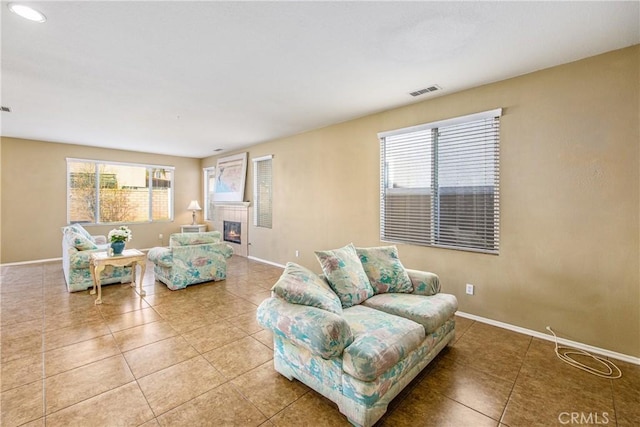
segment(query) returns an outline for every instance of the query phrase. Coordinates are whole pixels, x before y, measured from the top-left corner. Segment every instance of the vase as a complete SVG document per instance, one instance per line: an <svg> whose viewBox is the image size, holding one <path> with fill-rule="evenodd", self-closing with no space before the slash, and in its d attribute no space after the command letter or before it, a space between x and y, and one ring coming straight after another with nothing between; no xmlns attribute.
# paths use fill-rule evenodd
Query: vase
<svg viewBox="0 0 640 427"><path fill-rule="evenodd" d="M111 247L113 251L113 255L121 255L125 247L125 242L123 241L115 241L111 243Z"/></svg>

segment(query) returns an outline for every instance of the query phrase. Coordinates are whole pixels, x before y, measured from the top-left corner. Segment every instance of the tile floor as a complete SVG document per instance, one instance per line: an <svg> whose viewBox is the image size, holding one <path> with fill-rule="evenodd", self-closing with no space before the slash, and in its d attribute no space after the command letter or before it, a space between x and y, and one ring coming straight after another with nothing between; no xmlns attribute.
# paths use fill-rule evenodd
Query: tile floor
<svg viewBox="0 0 640 427"><path fill-rule="evenodd" d="M110 285L103 288L103 305L95 306L89 292L67 293L59 261L1 268L1 350L1 426L201 426L347 426L347 422L335 405L297 381L290 382L273 370L271 336L255 322L256 307L266 296L281 273L281 269L235 256L230 261L227 281L196 285L180 291L169 291L163 284L155 283L150 265L144 280L147 296L141 299L129 285ZM600 379L563 364L555 356L550 343L458 317L456 339L391 404L379 426L539 426L584 424L640 426L640 366L619 362L625 376L618 380Z"/></svg>

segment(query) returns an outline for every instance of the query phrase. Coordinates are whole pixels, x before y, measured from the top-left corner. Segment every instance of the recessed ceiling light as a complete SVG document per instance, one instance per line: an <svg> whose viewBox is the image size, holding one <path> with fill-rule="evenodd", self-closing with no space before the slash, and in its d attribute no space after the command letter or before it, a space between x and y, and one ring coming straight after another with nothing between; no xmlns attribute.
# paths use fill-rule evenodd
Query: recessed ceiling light
<svg viewBox="0 0 640 427"><path fill-rule="evenodd" d="M9 3L8 8L14 13L24 18L35 22L42 23L46 21L46 17L40 12L28 6L23 5L15 3Z"/></svg>

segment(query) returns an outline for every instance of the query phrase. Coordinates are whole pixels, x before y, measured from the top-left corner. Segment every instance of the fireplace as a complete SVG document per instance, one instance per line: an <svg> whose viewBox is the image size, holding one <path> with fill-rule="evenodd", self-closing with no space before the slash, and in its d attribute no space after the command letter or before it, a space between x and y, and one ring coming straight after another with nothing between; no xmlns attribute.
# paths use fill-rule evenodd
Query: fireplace
<svg viewBox="0 0 640 427"><path fill-rule="evenodd" d="M227 221L223 221L223 237L224 241L238 244L242 244L241 237L241 222Z"/></svg>

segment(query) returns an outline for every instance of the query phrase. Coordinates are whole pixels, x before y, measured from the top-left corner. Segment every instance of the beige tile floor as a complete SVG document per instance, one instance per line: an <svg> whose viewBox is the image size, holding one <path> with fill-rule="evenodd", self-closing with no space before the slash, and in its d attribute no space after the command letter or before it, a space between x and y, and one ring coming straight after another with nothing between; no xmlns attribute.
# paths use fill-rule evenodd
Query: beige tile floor
<svg viewBox="0 0 640 427"><path fill-rule="evenodd" d="M335 405L299 382L287 380L273 370L271 336L255 322L256 307L282 272L279 268L238 257L230 258L227 281L190 286L182 291L170 291L163 285L154 281L151 265L143 281L147 295L143 299L128 285L110 285L103 288L103 305L95 306L89 292L67 293L59 262L2 267L0 290L1 345L0 408L2 426L201 426L347 426L347 422ZM586 421L599 425L640 426L640 366L619 362L625 376L618 380L600 379L563 364L555 356L549 342L458 317L456 341L440 354L391 404L379 426L521 426L577 425Z"/></svg>

